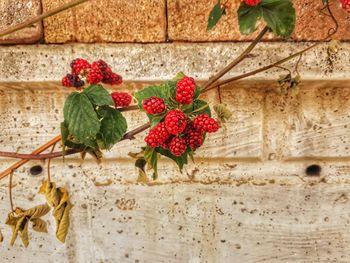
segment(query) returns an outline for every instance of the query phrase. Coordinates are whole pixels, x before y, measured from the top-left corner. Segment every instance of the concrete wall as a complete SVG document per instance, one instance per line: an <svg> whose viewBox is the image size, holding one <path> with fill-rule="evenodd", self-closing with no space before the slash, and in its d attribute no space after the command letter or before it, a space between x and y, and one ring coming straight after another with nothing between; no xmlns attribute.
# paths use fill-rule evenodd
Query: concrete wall
<svg viewBox="0 0 350 263"><path fill-rule="evenodd" d="M18 241L13 248L8 245L10 232L4 221L9 209L7 181L0 181L0 228L6 239L0 246L0 262L11 262L225 262L350 262L349 201L350 119L349 44L343 44L331 69L326 55L327 43L323 45L302 57L300 70L303 80L299 95L295 97L281 95L275 81L281 71L276 69L222 88L223 102L229 104L233 111L233 118L216 134L208 136L206 143L198 152L195 163L188 165L183 173L179 173L174 164L166 160L160 160L160 179L143 184L137 182L137 171L127 153L138 149L142 142L142 135L132 142L122 142L105 155L105 159L100 166L90 159L82 163L77 156L71 156L64 161L57 159L52 164L54 181L70 190L74 205L69 236L64 246L54 238L55 222L48 216L50 234L31 233L31 243L26 250ZM66 71L70 60L75 57L85 57L89 59L103 58L125 77L126 83L120 89L133 91L150 83L168 79L180 69L200 80L205 80L243 50L247 44L228 43L178 44L139 44L4 46L0 48L0 136L1 150L10 151L29 152L58 134L64 100L69 90L59 86L58 81ZM43 196L37 195L38 187L46 175L46 163L34 160L16 171L14 182L14 204L27 208L44 201ZM265 43L258 46L252 58L247 59L230 74L235 75L255 69L259 63L268 64L305 47L310 44ZM126 113L130 129L146 121L145 115L140 113ZM218 92L213 91L205 95L212 105L218 102ZM316 175L307 174L306 169L312 165L319 165L322 171ZM31 175L29 169L40 164L45 172L36 176ZM1 158L0 169L8 167L14 160ZM109 181L110 186L98 186Z"/></svg>
<svg viewBox="0 0 350 263"><path fill-rule="evenodd" d="M2 39L0 43L36 43L40 42L49 43L84 42L142 42L146 43L155 42L180 41L239 41L252 39L255 35L244 37L239 34L236 13L240 1L227 1L227 15L222 19L214 30L210 31L206 30L209 13L217 0L132 0L125 1L114 0L92 0L75 8L45 20L43 24L39 23L34 26L21 31ZM297 11L297 22L296 29L291 39L311 41L324 39L332 25L331 19L321 13L322 5L322 0L293 0L294 5ZM2 0L0 4L0 29L16 24L36 15L52 9L70 1L71 0L26 0L20 1ZM350 32L348 28L350 21L350 14L341 9L339 0L330 0L331 8L339 23L339 29L334 38L345 40L350 40ZM269 40L273 39L271 34L264 39Z"/></svg>

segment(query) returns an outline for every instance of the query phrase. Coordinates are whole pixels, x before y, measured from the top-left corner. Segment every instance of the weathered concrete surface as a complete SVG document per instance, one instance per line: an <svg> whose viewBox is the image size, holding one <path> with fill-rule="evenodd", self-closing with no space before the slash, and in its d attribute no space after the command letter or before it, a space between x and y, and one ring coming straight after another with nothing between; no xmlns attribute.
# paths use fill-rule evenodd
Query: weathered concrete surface
<svg viewBox="0 0 350 263"><path fill-rule="evenodd" d="M52 162L53 179L70 191L74 205L69 236L65 245L60 244L54 237L55 222L48 216L50 234L31 233L31 245L25 250L18 240L14 247L9 247L10 230L3 222L9 210L7 180L0 181L0 228L6 239L0 246L0 261L5 263L16 262L193 262L350 262L349 205L350 181L350 135L350 101L349 68L343 65L349 62L348 44L343 46L332 72L324 74L328 67L324 46L303 57L300 71L304 80L296 97L281 95L274 79L282 72L276 71L220 88L223 102L229 104L233 111L233 118L216 134L209 135L205 144L198 152L195 164L189 164L181 175L172 162L161 158L159 166L160 179L143 184L138 183L138 173L127 153L131 151L136 152L143 143L144 132L133 141L124 141L105 154L105 159L100 166L89 157L83 164L77 156L68 156L65 161L58 159ZM70 90L47 80L58 80L65 71L69 60L74 57L104 58L132 81L112 89L132 92L148 84L139 80L160 80L171 77L180 68L189 74L203 80L226 63L217 58L235 56L245 45L223 44L197 45L154 45L132 48L128 45L106 45L101 48L83 45L60 47L15 47L1 49L0 64L0 150L29 152L58 134L64 100ZM46 162L33 161L17 170L14 179L14 204L27 208L44 201L43 197L37 194L38 188L46 173ZM252 69L260 62L267 63L283 57L278 52L278 43L260 46L258 62L248 59L231 74L238 74ZM147 120L143 113L127 112L130 130ZM308 176L305 169L313 164L320 165L320 175ZM30 176L29 168L39 164L45 169L41 175ZM218 103L218 93L213 91L204 95L211 105ZM3 157L0 161L0 170L7 168L14 161ZM5 75L5 61L11 60L10 74ZM15 55L23 52L24 61L17 60ZM21 76L37 82L19 82ZM122 61L117 59L128 53L133 55ZM279 44L285 55L293 50L285 51L286 45ZM299 44L296 48L304 47L309 44ZM109 182L110 186L97 186ZM36 58L29 64L25 61ZM207 58L203 54L214 54Z"/></svg>
<svg viewBox="0 0 350 263"><path fill-rule="evenodd" d="M177 41L181 40L188 41L232 41L249 40L253 39L256 35L242 36L239 32L237 10L241 1L227 1L227 15L223 17L216 27L212 31L207 31L207 22L211 9L218 2L215 0L195 0L172 0L168 2L168 34L170 39ZM322 5L322 1L308 0L294 0L293 3L297 13L296 27L292 37L295 40L304 40L308 41L323 40L327 35L329 30L333 25L331 18L321 13ZM350 31L347 29L350 22L350 15L342 9L338 0L335 0L331 2L331 8L339 23L339 31L334 37L337 39L350 40ZM265 37L265 40L275 39L272 34ZM262 23L259 28L263 27Z"/></svg>
<svg viewBox="0 0 350 263"><path fill-rule="evenodd" d="M45 42L50 43L81 42L164 42L166 39L166 6L164 0L133 0L129 1L99 0L93 0L57 15L44 21L45 35ZM43 10L46 11L68 2L71 0L42 0Z"/></svg>
<svg viewBox="0 0 350 263"><path fill-rule="evenodd" d="M59 81L69 70L69 64L74 58L81 57L91 60L104 59L127 80L148 81L171 79L177 72L182 71L200 80L204 80L225 66L234 58L240 54L247 47L248 43L204 43L200 44L178 43L171 44L152 44L148 45L138 44L121 44L115 45L111 44L95 45L76 44L68 45L38 45L10 47L0 47L0 81ZM328 44L321 44L303 55L300 64L303 80L319 79L324 80L339 80L348 78L350 71L349 63L350 43L341 43L341 48L336 56L330 61L327 55ZM261 43L253 50L252 55L227 74L230 77L251 71L282 59L311 45L311 43ZM283 70L275 68L252 77L252 79L276 80L280 74L284 74ZM292 69L296 66L296 59L283 65Z"/></svg>
<svg viewBox="0 0 350 263"><path fill-rule="evenodd" d="M1 0L0 3L0 31L8 28L8 27L16 25L28 19L36 16L41 13L41 0L25 0L19 1L5 0ZM29 43L33 43L37 42L41 39L43 31L42 25L41 23L37 23L30 27L21 30L1 38L0 39L0 44L10 44Z"/></svg>

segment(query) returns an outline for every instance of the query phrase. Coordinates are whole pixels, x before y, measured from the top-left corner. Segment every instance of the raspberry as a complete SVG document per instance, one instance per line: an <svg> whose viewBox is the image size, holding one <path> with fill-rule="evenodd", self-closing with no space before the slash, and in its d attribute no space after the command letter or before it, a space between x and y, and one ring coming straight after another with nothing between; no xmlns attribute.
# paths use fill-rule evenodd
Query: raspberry
<svg viewBox="0 0 350 263"><path fill-rule="evenodd" d="M249 6L256 6L261 3L261 0L243 0L244 3Z"/></svg>
<svg viewBox="0 0 350 263"><path fill-rule="evenodd" d="M349 13L350 11L350 0L340 0L341 4L342 4L342 8L348 11Z"/></svg>
<svg viewBox="0 0 350 263"><path fill-rule="evenodd" d="M145 141L149 147L155 148L160 146L162 145L166 146L163 144L169 139L170 135L165 126L165 124L163 121L162 123L158 123L155 127L150 130L148 135L145 137Z"/></svg>
<svg viewBox="0 0 350 263"><path fill-rule="evenodd" d="M181 110L177 109L176 110L172 110L168 112L165 118L165 124L167 129L169 133L173 135L177 135L182 132L183 132L186 127L186 117L184 113Z"/></svg>
<svg viewBox="0 0 350 263"><path fill-rule="evenodd" d="M122 82L122 77L119 75L115 73L111 72L104 72L102 82L106 84L115 85L120 85Z"/></svg>
<svg viewBox="0 0 350 263"><path fill-rule="evenodd" d="M174 137L169 144L169 149L172 154L176 156L180 156L185 152L187 147L184 139L178 137Z"/></svg>
<svg viewBox="0 0 350 263"><path fill-rule="evenodd" d="M102 81L103 77L103 74L100 68L99 69L99 64L97 62L93 62L91 66L89 74L87 76L87 81L92 84L96 84Z"/></svg>
<svg viewBox="0 0 350 263"><path fill-rule="evenodd" d="M186 76L179 80L176 87L176 101L182 104L188 104L192 103L194 94L195 92L196 85L193 79L189 77Z"/></svg>
<svg viewBox="0 0 350 263"><path fill-rule="evenodd" d="M197 149L198 148L202 145L204 137L202 132L199 131L195 129L192 125L188 125L189 127L190 128L186 128L185 136L184 138L187 145L193 150Z"/></svg>
<svg viewBox="0 0 350 263"><path fill-rule="evenodd" d="M80 79L78 75L74 74L67 74L62 80L62 85L68 87L80 87L84 85L84 81Z"/></svg>
<svg viewBox="0 0 350 263"><path fill-rule="evenodd" d="M219 129L219 125L214 119L210 117L206 114L199 114L193 121L193 125L196 130L203 132L208 132L210 133L215 132Z"/></svg>
<svg viewBox="0 0 350 263"><path fill-rule="evenodd" d="M125 107L129 106L132 100L132 96L125 92L113 92L111 95L113 100L115 104L115 107Z"/></svg>
<svg viewBox="0 0 350 263"><path fill-rule="evenodd" d="M86 60L81 58L77 58L72 61L70 65L72 69L72 73L78 75L83 73L83 71L89 69L91 67L90 63Z"/></svg>
<svg viewBox="0 0 350 263"><path fill-rule="evenodd" d="M161 98L153 96L154 97L150 97L142 101L142 105L145 111L150 114L155 114L162 113L165 109L165 104L163 100Z"/></svg>

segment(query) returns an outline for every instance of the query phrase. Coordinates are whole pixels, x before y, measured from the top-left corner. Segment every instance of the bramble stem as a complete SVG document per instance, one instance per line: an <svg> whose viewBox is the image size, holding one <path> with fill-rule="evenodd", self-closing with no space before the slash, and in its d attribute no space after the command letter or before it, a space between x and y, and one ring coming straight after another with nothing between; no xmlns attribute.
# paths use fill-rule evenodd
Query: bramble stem
<svg viewBox="0 0 350 263"><path fill-rule="evenodd" d="M74 0L74 1L67 3L47 12L33 18L31 18L25 21L14 26L4 30L0 32L0 37L2 37L11 33L15 32L24 28L32 25L44 19L59 13L73 7L88 1L90 0Z"/></svg>
<svg viewBox="0 0 350 263"><path fill-rule="evenodd" d="M260 33L248 47L244 50L242 54L235 59L229 64L215 75L208 80L202 87L202 92L206 91L206 89L223 76L229 71L245 59L258 43L266 33L268 31L268 27L266 25L263 30Z"/></svg>

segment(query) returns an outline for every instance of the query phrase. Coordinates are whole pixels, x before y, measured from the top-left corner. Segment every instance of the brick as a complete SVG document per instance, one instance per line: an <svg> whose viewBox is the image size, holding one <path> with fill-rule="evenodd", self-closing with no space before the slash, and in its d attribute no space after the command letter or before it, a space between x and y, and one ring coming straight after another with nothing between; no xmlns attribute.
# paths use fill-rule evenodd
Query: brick
<svg viewBox="0 0 350 263"><path fill-rule="evenodd" d="M26 0L20 1L2 0L0 3L0 31L4 30L12 26L16 25L40 14L41 12L41 5L40 0ZM42 36L42 23L37 23L34 25L0 38L0 44L13 44L30 43L34 43L40 40Z"/></svg>
<svg viewBox="0 0 350 263"><path fill-rule="evenodd" d="M227 15L222 18L213 30L207 32L207 22L210 11L217 1L213 0L208 1L200 0L193 1L191 0L174 0L168 2L168 23L169 37L171 40L184 41L245 41L253 39L257 34L246 36L242 36L239 32L237 15L237 11L240 1L228 1ZM294 0L294 5L297 11L297 24L292 37L296 40L304 40L315 41L324 39L328 31L332 24L331 18L322 14L320 10L322 7L322 2L313 0ZM343 10L338 3L338 0L334 0L332 4L332 10L339 23L339 28L338 33L333 37L339 39L346 40L350 40L350 32L347 25L350 23L350 15ZM276 39L269 33L264 39L267 40ZM258 28L262 28L264 24L260 24Z"/></svg>
<svg viewBox="0 0 350 263"><path fill-rule="evenodd" d="M165 0L154 0L150 1L142 0L120 1L104 0L102 1L90 1L44 21L45 41L49 43L82 42L160 42L165 41L166 33ZM47 11L71 0L43 0L43 10Z"/></svg>

